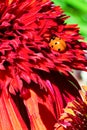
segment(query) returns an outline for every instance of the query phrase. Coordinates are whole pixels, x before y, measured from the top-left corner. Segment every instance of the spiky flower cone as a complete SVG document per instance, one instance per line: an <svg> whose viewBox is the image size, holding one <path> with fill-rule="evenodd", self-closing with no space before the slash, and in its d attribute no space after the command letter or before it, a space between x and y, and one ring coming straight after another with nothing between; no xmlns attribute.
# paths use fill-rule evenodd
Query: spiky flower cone
<svg viewBox="0 0 87 130"><path fill-rule="evenodd" d="M81 36L79 34L79 30L77 25L69 25L65 24L65 20L67 17L63 12L59 6L55 6L53 3L48 0L1 0L0 3L0 130L53 130L55 122L57 122L64 107L66 106L67 102L71 101L77 97L80 97L78 92L79 86L77 82L69 72L72 68L77 69L81 69L85 70L86 68L87 61L86 61L84 49L86 49L86 44L82 40ZM57 46L53 46L53 44Z"/></svg>

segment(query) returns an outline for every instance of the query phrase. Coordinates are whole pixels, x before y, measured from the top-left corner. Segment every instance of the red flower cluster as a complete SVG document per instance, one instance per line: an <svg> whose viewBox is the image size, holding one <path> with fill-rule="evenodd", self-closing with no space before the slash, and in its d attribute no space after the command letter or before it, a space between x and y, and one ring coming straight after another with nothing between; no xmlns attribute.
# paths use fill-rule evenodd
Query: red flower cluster
<svg viewBox="0 0 87 130"><path fill-rule="evenodd" d="M23 129L28 130L26 129L39 130L37 129L44 130L48 129L52 130L54 124L59 117L63 107L66 105L67 101L74 100L75 96L79 96L78 90L79 86L76 80L68 73L72 68L77 69L81 69L85 70L86 60L84 52L84 49L86 49L86 44L82 40L81 36L79 34L79 30L77 25L66 25L65 21L67 17L63 12L59 6L55 6L53 3L48 0L1 0L0 3L0 89L1 93L0 102L0 112L1 122L0 129L5 130L10 130L14 129L18 130ZM66 45L66 49L62 52L51 49L49 45L50 42L53 37L57 37L61 39ZM75 85L77 88L76 90ZM45 118L44 113L46 116Z"/></svg>

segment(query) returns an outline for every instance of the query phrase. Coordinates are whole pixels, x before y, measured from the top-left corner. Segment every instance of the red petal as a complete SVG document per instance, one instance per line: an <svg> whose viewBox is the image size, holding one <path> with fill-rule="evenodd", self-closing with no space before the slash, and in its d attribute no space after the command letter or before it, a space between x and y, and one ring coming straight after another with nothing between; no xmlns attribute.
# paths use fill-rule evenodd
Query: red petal
<svg viewBox="0 0 87 130"><path fill-rule="evenodd" d="M25 130L23 129L28 130L22 118L21 117L19 112L11 97L7 95L8 94L4 91L3 91L0 97L0 130Z"/></svg>

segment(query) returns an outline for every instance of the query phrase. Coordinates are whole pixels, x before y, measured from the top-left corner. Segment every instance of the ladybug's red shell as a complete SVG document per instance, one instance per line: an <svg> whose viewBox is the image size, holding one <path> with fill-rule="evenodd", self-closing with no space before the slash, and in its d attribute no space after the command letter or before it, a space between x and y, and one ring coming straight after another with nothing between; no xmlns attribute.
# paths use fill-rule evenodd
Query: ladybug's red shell
<svg viewBox="0 0 87 130"><path fill-rule="evenodd" d="M66 45L65 41L57 37L56 36L53 40L52 38L49 44L49 45L53 50L62 52L65 51L66 47Z"/></svg>

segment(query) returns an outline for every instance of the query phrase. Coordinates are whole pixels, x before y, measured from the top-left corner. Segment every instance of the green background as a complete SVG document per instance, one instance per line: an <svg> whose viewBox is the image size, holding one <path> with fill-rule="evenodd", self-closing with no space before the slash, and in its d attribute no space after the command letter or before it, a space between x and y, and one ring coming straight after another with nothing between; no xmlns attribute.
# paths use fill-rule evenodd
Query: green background
<svg viewBox="0 0 87 130"><path fill-rule="evenodd" d="M77 24L78 24L78 25L80 28L80 34L84 36L86 42L87 40L87 0L52 0L56 5L60 5L63 10L64 10L65 14L66 14L71 17L67 19L66 22L70 24L70 23Z"/></svg>

